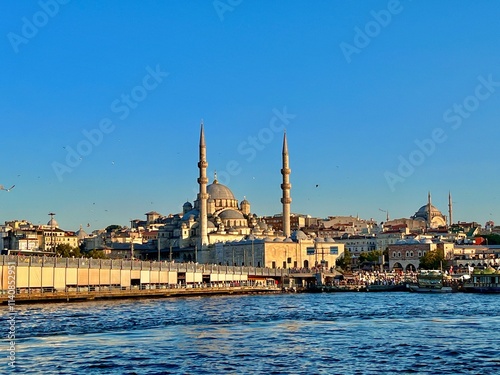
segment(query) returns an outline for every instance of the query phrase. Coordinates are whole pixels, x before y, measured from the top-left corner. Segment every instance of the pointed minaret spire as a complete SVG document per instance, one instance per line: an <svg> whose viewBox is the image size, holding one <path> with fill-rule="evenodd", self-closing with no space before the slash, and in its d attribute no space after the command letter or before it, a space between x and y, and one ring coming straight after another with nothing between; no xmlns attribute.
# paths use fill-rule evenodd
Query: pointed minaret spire
<svg viewBox="0 0 500 375"><path fill-rule="evenodd" d="M207 189L208 180L206 172L207 172L208 163L206 159L206 148L203 119L201 122L200 138L199 149L199 160L198 164L199 170L199 176L198 180L199 186L199 195L200 225L200 243L202 250L208 243L208 231L207 208L207 202L208 198Z"/></svg>
<svg viewBox="0 0 500 375"><path fill-rule="evenodd" d="M284 134L282 156L282 166L281 173L283 177L282 184L281 183L282 195L281 202L283 206L283 234L286 238L290 237L291 233L290 226L290 205L292 201L290 194L291 186L289 178L291 171L289 167L289 157L287 141L286 132Z"/></svg>
<svg viewBox="0 0 500 375"><path fill-rule="evenodd" d="M449 198L448 196L449 204L449 226L451 227L453 223L452 216L452 199L451 192L449 192Z"/></svg>

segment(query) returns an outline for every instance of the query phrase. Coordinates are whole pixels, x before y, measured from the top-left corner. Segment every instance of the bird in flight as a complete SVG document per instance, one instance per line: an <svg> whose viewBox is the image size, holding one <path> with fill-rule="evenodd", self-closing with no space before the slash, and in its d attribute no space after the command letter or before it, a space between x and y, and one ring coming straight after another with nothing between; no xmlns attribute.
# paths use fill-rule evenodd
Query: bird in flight
<svg viewBox="0 0 500 375"><path fill-rule="evenodd" d="M14 185L13 184L10 188L6 188L2 185L0 185L0 190L3 190L9 192L16 186Z"/></svg>

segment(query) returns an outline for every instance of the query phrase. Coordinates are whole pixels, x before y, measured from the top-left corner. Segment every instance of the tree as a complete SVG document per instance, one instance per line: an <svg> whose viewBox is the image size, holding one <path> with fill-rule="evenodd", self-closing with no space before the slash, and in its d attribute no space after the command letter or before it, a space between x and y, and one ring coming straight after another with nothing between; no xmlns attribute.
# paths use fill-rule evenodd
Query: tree
<svg viewBox="0 0 500 375"><path fill-rule="evenodd" d="M382 251L378 250L372 250L374 251L365 252L361 253L359 257L359 262L361 263L365 261L375 262L378 263L380 258L382 254Z"/></svg>
<svg viewBox="0 0 500 375"><path fill-rule="evenodd" d="M349 250L345 249L344 252L343 257L336 260L336 265L341 268L343 269L347 269L351 267L352 261L352 256Z"/></svg>
<svg viewBox="0 0 500 375"><path fill-rule="evenodd" d="M56 247L56 254L57 256L69 258L74 257L81 257L82 255L80 249L77 247L72 247L68 244L58 244Z"/></svg>
<svg viewBox="0 0 500 375"><path fill-rule="evenodd" d="M420 259L420 261L419 268L426 269L439 269L443 266L444 256L444 251L441 249L437 249L426 252Z"/></svg>
<svg viewBox="0 0 500 375"><path fill-rule="evenodd" d="M114 224L116 225L110 225L105 229L107 233L115 232L121 230L122 228L122 226L118 225Z"/></svg>

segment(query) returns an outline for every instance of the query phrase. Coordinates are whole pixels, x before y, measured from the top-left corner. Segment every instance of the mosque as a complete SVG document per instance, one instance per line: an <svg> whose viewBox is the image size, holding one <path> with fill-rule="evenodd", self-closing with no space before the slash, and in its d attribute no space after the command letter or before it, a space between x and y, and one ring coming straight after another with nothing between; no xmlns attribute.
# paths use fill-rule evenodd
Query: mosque
<svg viewBox="0 0 500 375"><path fill-rule="evenodd" d="M447 217L440 212L436 207L431 204L431 195L429 191L428 196L428 203L420 208L411 218L411 219L425 223L426 229L434 229L447 226ZM452 221L452 207L451 192L449 195L449 217L450 221L449 224L451 227Z"/></svg>
<svg viewBox="0 0 500 375"><path fill-rule="evenodd" d="M303 267L307 268L318 265L333 267L338 256L343 256L344 246L330 238L312 238L299 231L291 233L290 222L291 189L288 144L285 132L283 139L282 158L282 181L281 188L282 192L283 222L282 231L275 230L256 215L251 213L251 204L245 199L238 201L230 189L218 181L216 173L211 184L208 183L207 171L208 165L204 127L202 122L200 131L198 168L199 172L198 182L199 190L196 201L184 203L181 214L171 215L165 219L158 233L158 250L166 255L161 258L185 262L189 261L214 264L278 268Z"/></svg>

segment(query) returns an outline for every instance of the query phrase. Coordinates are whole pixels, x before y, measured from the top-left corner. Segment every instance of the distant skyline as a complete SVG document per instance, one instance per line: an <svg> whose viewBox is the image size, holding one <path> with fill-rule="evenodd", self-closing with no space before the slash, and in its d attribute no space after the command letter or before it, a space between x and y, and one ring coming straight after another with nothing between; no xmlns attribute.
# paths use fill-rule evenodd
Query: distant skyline
<svg viewBox="0 0 500 375"><path fill-rule="evenodd" d="M500 132L500 3L482 0L475 2L389 0L365 2L247 1L113 1L90 3L81 1L43 0L30 2L1 2L0 31L0 120L2 132L0 184L11 191L0 190L0 222L17 219L45 224L51 211L63 229L77 230L80 224L92 231L113 224L128 225L152 209L164 215L181 212L183 202L196 199L199 127L204 120L210 184L214 174L232 190L238 200L249 199L252 213L263 216L281 213L281 137L286 128L290 155L292 211L318 217L353 215L384 222L388 210L391 218L411 217L427 200L427 192L432 192L432 204L447 216L449 191L453 196L453 221L500 222L500 205L497 149Z"/></svg>

